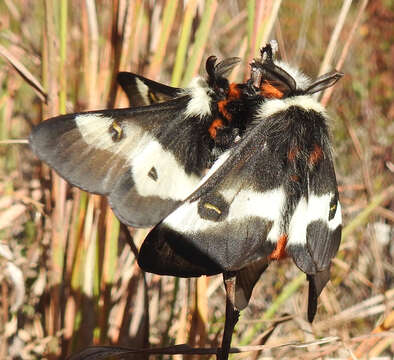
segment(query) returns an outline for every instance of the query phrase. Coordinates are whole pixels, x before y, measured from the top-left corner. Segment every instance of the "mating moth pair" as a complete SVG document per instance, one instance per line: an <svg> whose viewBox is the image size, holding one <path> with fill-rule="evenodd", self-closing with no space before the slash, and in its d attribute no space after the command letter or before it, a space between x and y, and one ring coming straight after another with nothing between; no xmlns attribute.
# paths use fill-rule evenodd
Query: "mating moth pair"
<svg viewBox="0 0 394 360"><path fill-rule="evenodd" d="M142 269L153 273L187 277L233 272L236 276L235 307L240 310L248 304L254 285L271 261L290 256L307 277L309 282L308 320L312 321L316 312L318 297L329 278L330 264L338 249L341 236L341 212L330 144L326 110L310 95L333 85L343 74L334 71L312 81L296 69L274 59L273 49L270 43L261 50L261 59L253 61L250 80L242 84L230 83L225 76L240 60L232 57L216 64L216 57L209 57L206 64L207 78L195 78L186 89L169 87L131 73L119 73L118 80L133 106L128 108L84 112L55 117L44 122L34 128L29 141L36 155L54 169L71 184L89 192L107 196L111 207L122 223L135 227L153 227L140 249L138 262Z"/></svg>

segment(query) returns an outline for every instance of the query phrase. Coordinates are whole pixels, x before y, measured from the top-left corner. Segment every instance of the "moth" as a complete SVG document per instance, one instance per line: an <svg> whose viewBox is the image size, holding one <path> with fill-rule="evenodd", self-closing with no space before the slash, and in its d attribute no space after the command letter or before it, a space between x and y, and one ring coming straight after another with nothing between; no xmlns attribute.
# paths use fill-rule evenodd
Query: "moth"
<svg viewBox="0 0 394 360"><path fill-rule="evenodd" d="M299 269L306 273L309 284L308 319L311 323L317 311L317 299L329 279L331 260L337 253L341 237L341 212L328 129L328 117L325 108L310 95L333 85L344 74L334 71L324 75L313 81L299 71L285 63L274 60L272 48L270 43L261 50L261 59L252 63L252 75L250 81L259 100L251 106L252 120L248 122L241 139L219 157L191 195L178 207L165 218L149 233L140 250L138 261L141 268L152 273L188 277L232 273L235 277L235 308L241 310L248 304L254 285L272 261L291 257Z"/></svg>
<svg viewBox="0 0 394 360"><path fill-rule="evenodd" d="M126 93L133 108L92 111L65 115L49 119L34 128L30 136L30 144L35 154L56 171L71 184L89 192L107 196L111 207L121 222L134 227L149 227L155 225L173 210L194 191L205 171L245 128L244 122L251 117L244 116L248 109L240 98L248 93L241 90L242 84L229 83L225 75L239 62L239 58L230 58L217 63L216 57L212 56L206 61L207 79L199 77L193 79L189 87L183 89L170 87L131 73L119 73L118 81Z"/></svg>

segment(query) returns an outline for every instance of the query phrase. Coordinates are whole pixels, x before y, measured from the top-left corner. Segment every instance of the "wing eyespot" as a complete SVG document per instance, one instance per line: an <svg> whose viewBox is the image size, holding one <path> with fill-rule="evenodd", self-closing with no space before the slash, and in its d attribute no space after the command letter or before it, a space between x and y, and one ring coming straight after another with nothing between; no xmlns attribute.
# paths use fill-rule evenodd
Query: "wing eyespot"
<svg viewBox="0 0 394 360"><path fill-rule="evenodd" d="M113 121L109 128L109 131L114 142L119 142L124 137L124 133L122 128L120 124L116 121Z"/></svg>
<svg viewBox="0 0 394 360"><path fill-rule="evenodd" d="M225 220L227 218L229 210L229 204L220 193L216 192L217 193L209 194L204 197L200 198L198 205L198 213L201 218L207 220L218 222Z"/></svg>
<svg viewBox="0 0 394 360"><path fill-rule="evenodd" d="M153 181L157 181L158 179L158 174L156 168L154 166L149 170L148 174L148 178L149 176Z"/></svg>
<svg viewBox="0 0 394 360"><path fill-rule="evenodd" d="M337 196L333 196L331 199L329 207L329 216L328 220L332 220L335 216L337 209L338 200Z"/></svg>
<svg viewBox="0 0 394 360"><path fill-rule="evenodd" d="M160 102L160 100L156 95L155 93L150 90L149 89L148 96L151 104L154 103Z"/></svg>

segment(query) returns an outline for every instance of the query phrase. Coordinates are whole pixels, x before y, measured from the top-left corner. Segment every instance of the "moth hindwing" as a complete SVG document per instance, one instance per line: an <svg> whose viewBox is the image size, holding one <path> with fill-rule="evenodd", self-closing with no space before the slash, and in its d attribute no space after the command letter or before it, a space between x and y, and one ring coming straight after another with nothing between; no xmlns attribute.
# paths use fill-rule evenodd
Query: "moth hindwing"
<svg viewBox="0 0 394 360"><path fill-rule="evenodd" d="M239 142L220 156L199 186L182 204L151 231L140 250L139 263L144 270L160 274L180 276L196 276L230 272L236 272L236 308L241 309L247 305L255 282L271 261L291 257L299 268L306 273L310 284L308 312L308 319L312 321L316 311L317 298L328 280L330 264L338 249L341 236L341 212L329 138L326 113L323 107L310 96L310 89L324 88L332 85L337 74L318 79L317 84L286 64L273 62L272 57L268 56L256 66L259 72L256 91L260 92L261 99L253 109L255 121L249 124L243 136ZM253 78L250 83L256 84Z"/></svg>
<svg viewBox="0 0 394 360"><path fill-rule="evenodd" d="M145 106L154 104L155 103L163 102L182 96L182 88L171 87L130 72L119 72L117 76L117 81L127 96L131 107Z"/></svg>
<svg viewBox="0 0 394 360"><path fill-rule="evenodd" d="M235 118L239 110L227 109L234 97L230 90L235 91L236 86L231 87L224 75L237 63L234 59L227 59L217 64L210 58L208 66L208 79L197 78L185 89L171 88L134 74L120 73L118 80L126 91L130 99L135 95L134 105L141 105L146 99L141 94L145 92L152 101L150 105L124 109L94 111L58 116L42 123L33 129L30 139L31 147L38 157L54 169L71 184L89 192L105 195L118 218L125 224L137 227L146 227L154 225L167 215L196 188L204 172L226 146L230 146L237 133L235 127L230 123L231 117Z"/></svg>

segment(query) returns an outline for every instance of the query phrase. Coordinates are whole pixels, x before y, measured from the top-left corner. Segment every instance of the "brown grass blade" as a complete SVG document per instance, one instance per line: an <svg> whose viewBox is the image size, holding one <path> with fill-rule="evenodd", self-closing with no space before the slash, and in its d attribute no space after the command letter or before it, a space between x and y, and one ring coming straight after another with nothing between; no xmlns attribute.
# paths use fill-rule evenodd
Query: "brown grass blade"
<svg viewBox="0 0 394 360"><path fill-rule="evenodd" d="M0 45L0 55L4 57L14 68L23 79L31 86L42 101L46 103L48 96L43 87L33 74L17 59L2 45Z"/></svg>

